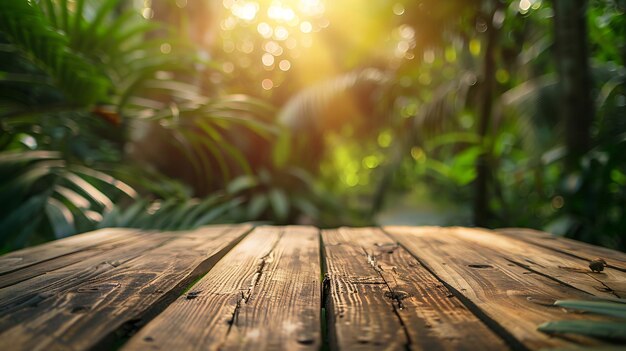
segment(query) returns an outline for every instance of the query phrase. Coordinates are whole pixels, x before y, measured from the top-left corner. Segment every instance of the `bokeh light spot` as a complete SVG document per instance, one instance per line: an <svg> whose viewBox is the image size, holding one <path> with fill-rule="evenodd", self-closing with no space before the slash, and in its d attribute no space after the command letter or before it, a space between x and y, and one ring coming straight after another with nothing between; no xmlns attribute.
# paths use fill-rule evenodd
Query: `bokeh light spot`
<svg viewBox="0 0 626 351"><path fill-rule="evenodd" d="M259 4L255 2L244 2L246 3L235 2L230 8L233 15L243 20L250 21L254 19L259 9Z"/></svg>
<svg viewBox="0 0 626 351"><path fill-rule="evenodd" d="M287 71L291 68L291 64L289 60L281 60L279 64L279 68L283 71Z"/></svg>
<svg viewBox="0 0 626 351"><path fill-rule="evenodd" d="M232 73L234 70L234 64L231 62L224 62L222 66L222 70L226 73Z"/></svg>
<svg viewBox="0 0 626 351"><path fill-rule="evenodd" d="M270 79L267 78L263 80L261 84L263 89L268 90L272 89L274 85L273 81Z"/></svg>
<svg viewBox="0 0 626 351"><path fill-rule="evenodd" d="M392 10L394 14L399 16L404 14L405 13L405 9L402 3L395 3L393 6Z"/></svg>
<svg viewBox="0 0 626 351"><path fill-rule="evenodd" d="M269 53L265 53L262 57L262 63L266 66L272 66L274 63L274 56Z"/></svg>
<svg viewBox="0 0 626 351"><path fill-rule="evenodd" d="M304 33L311 33L311 32L313 28L311 23L307 21L304 21L300 23L300 30Z"/></svg>
<svg viewBox="0 0 626 351"><path fill-rule="evenodd" d="M477 39L471 39L469 43L469 50L472 55L476 57L480 54L481 50L481 42Z"/></svg>
<svg viewBox="0 0 626 351"><path fill-rule="evenodd" d="M160 49L161 53L165 54L169 54L170 53L172 48L170 44L168 43L162 43L160 47Z"/></svg>
<svg viewBox="0 0 626 351"><path fill-rule="evenodd" d="M278 26L274 31L274 38L278 40L285 40L288 38L289 34L288 30L284 27L282 26Z"/></svg>
<svg viewBox="0 0 626 351"><path fill-rule="evenodd" d="M390 132L388 131L384 131L378 135L377 141L380 147L385 148L389 147L391 143L392 139L392 136Z"/></svg>
<svg viewBox="0 0 626 351"><path fill-rule="evenodd" d="M265 22L258 23L257 30L261 36L267 39L273 36L273 30L272 28L269 24Z"/></svg>

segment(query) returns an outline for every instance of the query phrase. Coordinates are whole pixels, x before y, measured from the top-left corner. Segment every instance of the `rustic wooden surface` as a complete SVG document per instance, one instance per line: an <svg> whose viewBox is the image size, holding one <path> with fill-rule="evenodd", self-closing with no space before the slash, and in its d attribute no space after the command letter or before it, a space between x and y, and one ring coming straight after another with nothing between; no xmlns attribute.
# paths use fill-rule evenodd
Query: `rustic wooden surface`
<svg viewBox="0 0 626 351"><path fill-rule="evenodd" d="M626 254L527 229L507 228L494 231L454 227L405 227L320 229L302 226L252 228L247 225L221 225L185 232L144 232L128 229L104 229L0 256L0 350L81 350L104 349L141 350L412 350L538 350L544 348L573 349L582 346L617 348L626 346L577 335L550 336L536 330L543 322L568 319L604 319L594 314L570 313L551 304L558 299L626 298ZM591 272L588 261L602 257L608 264L602 272Z"/></svg>
<svg viewBox="0 0 626 351"><path fill-rule="evenodd" d="M2 316L0 320L0 350L65 350L70 349L79 350L88 349L100 342L108 343L111 348L113 333L140 324L142 316L157 313L182 292L190 282L205 272L251 228L249 226L237 227L218 227L183 233L162 233L153 235L123 249L123 253L113 259L98 257L94 260L85 260L51 272L53 279L47 279L44 289L37 283L32 289L38 293L31 297L29 280L2 289ZM27 299L17 298L25 294Z"/></svg>
<svg viewBox="0 0 626 351"><path fill-rule="evenodd" d="M198 350L239 349L262 350L282 348L289 350L318 350L321 341L320 320L320 267L318 230L310 227L277 228L261 227L251 233L188 292L182 296L158 317L131 339L123 350Z"/></svg>
<svg viewBox="0 0 626 351"><path fill-rule="evenodd" d="M473 314L407 251L377 228L343 229L329 230L322 232L327 266L327 278L330 282L330 287L327 313L335 326L331 336L333 347L349 350L357 349L418 350L446 350L507 349L506 345Z"/></svg>

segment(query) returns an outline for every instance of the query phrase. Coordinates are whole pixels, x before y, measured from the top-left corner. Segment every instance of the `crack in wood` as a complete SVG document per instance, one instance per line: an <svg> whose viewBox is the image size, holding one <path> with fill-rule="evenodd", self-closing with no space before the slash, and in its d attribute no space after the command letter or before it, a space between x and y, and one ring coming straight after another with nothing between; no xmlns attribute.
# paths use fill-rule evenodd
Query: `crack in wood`
<svg viewBox="0 0 626 351"><path fill-rule="evenodd" d="M603 282L592 275L593 274L585 273L589 276L601 284L605 287L605 292L609 292L610 293L616 297L621 299L624 296L620 296L618 293Z"/></svg>
<svg viewBox="0 0 626 351"><path fill-rule="evenodd" d="M507 235L506 233L496 229L496 232L500 233L505 234L507 238L512 238L519 241L539 247L543 248L566 255L575 258L585 261L589 261L589 257L585 257L563 249L553 247L553 246L540 243L533 240L529 241L525 240L514 235ZM607 263L606 267L621 271L626 272L624 268ZM560 240L554 237L544 237L543 240Z"/></svg>
<svg viewBox="0 0 626 351"><path fill-rule="evenodd" d="M403 248L427 271L449 291L471 312L491 330L501 338L512 350L519 351L529 351L529 349L503 326L489 316L477 305L468 298L460 291L456 289L437 275L432 267L428 266L424 261L399 242L399 246ZM386 234L388 232L383 230Z"/></svg>
<svg viewBox="0 0 626 351"><path fill-rule="evenodd" d="M284 235L284 231L281 231L278 237L270 249L267 254L260 258L260 261L257 265L254 273L253 273L251 281L248 287L245 291L240 291L240 296L238 296L235 304L235 308L232 315L230 320L228 322L229 326L226 333L225 341L231 332L233 325L237 325L239 313L242 307L242 304L247 304L253 295L254 289L258 284L268 261L273 252Z"/></svg>
<svg viewBox="0 0 626 351"><path fill-rule="evenodd" d="M587 295L589 295L593 296L593 295L586 291L576 287L550 275L535 269L534 269L527 265L503 256L501 256L503 259L529 271L530 272L534 273L549 279L563 285L581 292Z"/></svg>
<svg viewBox="0 0 626 351"><path fill-rule="evenodd" d="M392 306L394 314L397 318L403 330L403 332L406 338L405 349L410 350L413 343L409 332L408 327L399 312L405 308L403 302L402 304L402 299L408 297L405 292L403 297L399 294L403 292L396 292L382 274L383 270L381 266L376 264L376 258L374 255L370 255L362 245L361 247L367 258L367 262L373 268L383 281L389 291L389 292L384 295L392 300Z"/></svg>

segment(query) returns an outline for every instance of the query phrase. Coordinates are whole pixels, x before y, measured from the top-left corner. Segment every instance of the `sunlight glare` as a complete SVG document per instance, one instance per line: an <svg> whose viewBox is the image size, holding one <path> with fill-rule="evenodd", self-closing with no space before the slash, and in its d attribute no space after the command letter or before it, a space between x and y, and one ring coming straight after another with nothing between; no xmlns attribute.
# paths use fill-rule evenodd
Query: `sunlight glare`
<svg viewBox="0 0 626 351"><path fill-rule="evenodd" d="M230 9L233 15L243 20L250 21L254 19L259 9L259 4L255 2L249 2L243 3L235 2Z"/></svg>
<svg viewBox="0 0 626 351"><path fill-rule="evenodd" d="M302 13L312 16L318 16L322 14L325 10L324 6L320 0L300 0L299 3L298 7Z"/></svg>
<svg viewBox="0 0 626 351"><path fill-rule="evenodd" d="M269 53L265 53L262 57L262 63L266 66L272 66L274 63L274 56Z"/></svg>
<svg viewBox="0 0 626 351"><path fill-rule="evenodd" d="M311 33L313 26L312 28L312 24L308 21L304 21L300 23L300 28L301 32L306 33Z"/></svg>
<svg viewBox="0 0 626 351"><path fill-rule="evenodd" d="M267 39L271 38L273 34L273 30L271 26L268 23L264 22L260 22L257 27L257 31L260 33L263 38Z"/></svg>
<svg viewBox="0 0 626 351"><path fill-rule="evenodd" d="M281 26L277 26L275 30L274 31L274 38L277 40L281 40L279 41L285 40L288 38L289 34L288 30L285 27Z"/></svg>
<svg viewBox="0 0 626 351"><path fill-rule="evenodd" d="M289 7L284 7L278 2L274 2L268 9L267 13L268 17L274 20L279 21L289 22L296 18L295 12Z"/></svg>
<svg viewBox="0 0 626 351"><path fill-rule="evenodd" d="M275 56L279 56L282 55L283 51L282 47L277 43L274 41L269 41L265 44L264 49L265 51Z"/></svg>

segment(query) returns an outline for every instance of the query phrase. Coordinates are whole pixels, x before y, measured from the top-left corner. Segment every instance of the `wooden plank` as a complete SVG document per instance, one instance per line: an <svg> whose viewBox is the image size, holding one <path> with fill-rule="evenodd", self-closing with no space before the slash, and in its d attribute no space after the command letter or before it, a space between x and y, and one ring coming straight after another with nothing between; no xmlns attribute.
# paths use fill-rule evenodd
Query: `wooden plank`
<svg viewBox="0 0 626 351"><path fill-rule="evenodd" d="M348 350L358 349L365 350L471 350L482 349L499 350L508 349L505 343L475 316L446 288L412 256L378 228L366 228L356 229L342 228L338 230L325 230L322 235L330 284L327 313L331 318L330 327L333 347Z"/></svg>
<svg viewBox="0 0 626 351"><path fill-rule="evenodd" d="M25 281L0 289L0 333L32 316L31 307L36 306L41 302L53 296L61 294L74 288L77 284L97 277L105 272L136 258L155 248L175 238L171 233L162 233L147 236L140 241L131 242L130 244L121 246L111 251L104 251L84 260L58 269L54 269Z"/></svg>
<svg viewBox="0 0 626 351"><path fill-rule="evenodd" d="M322 236L327 274L325 278L329 283L329 293L326 298L326 312L328 320L330 341L332 349L361 350L367 350L381 348L388 350L403 350L409 341L400 321L395 314L393 305L385 294L390 293L384 280L372 266L365 251L357 242L353 242L354 237L349 237L346 230L323 230Z"/></svg>
<svg viewBox="0 0 626 351"><path fill-rule="evenodd" d="M59 269L65 267L87 260L92 260L96 257L106 257L110 252L130 245L144 239L148 233L131 230L127 230L124 234L114 239L108 238L100 243L80 250L44 260L39 262L34 262L27 266L0 274L0 289L10 286ZM116 231L121 235L124 231ZM111 256L115 256L114 252ZM33 257L29 255L29 259Z"/></svg>
<svg viewBox="0 0 626 351"><path fill-rule="evenodd" d="M567 338L551 337L536 330L537 326L543 322L566 319L599 318L591 315L569 314L551 305L555 299L585 299L591 296L578 290L537 274L511 262L506 258L509 252L482 245L454 233L469 228L411 227L385 227L384 229L394 237L458 296L462 299L467 306L504 338L515 349L539 349L545 347L572 347L578 345L601 345L600 341L589 338L571 336ZM474 231L472 235L481 235Z"/></svg>
<svg viewBox="0 0 626 351"><path fill-rule="evenodd" d="M9 253L0 257L0 275L6 274L32 265L50 260L59 257L82 251L83 250L114 242L123 238L138 230L133 229L111 228L107 228L91 232L77 235L65 238L29 248Z"/></svg>
<svg viewBox="0 0 626 351"><path fill-rule="evenodd" d="M506 259L515 264L519 265L532 271L595 296L607 298L626 298L626 273L609 267L600 272L592 272L588 265L589 261L559 252L518 240L513 240L509 237L490 230L471 228L449 228L450 233L463 239L502 252L506 252Z"/></svg>
<svg viewBox="0 0 626 351"><path fill-rule="evenodd" d="M599 258L603 259L607 262L608 267L626 272L626 253L621 252L593 245L570 239L531 229L519 228L501 228L495 230L510 237L520 240L574 257L589 261Z"/></svg>
<svg viewBox="0 0 626 351"><path fill-rule="evenodd" d="M181 297L137 334L124 346L123 350L227 350L236 349L259 350L318 350L320 345L320 278L319 237L317 229L310 227L259 227L250 234L225 257L185 295Z"/></svg>
<svg viewBox="0 0 626 351"><path fill-rule="evenodd" d="M47 287L31 305L26 302L13 308L11 313L2 317L3 324L12 320L19 320L0 334L0 349L23 350L86 350L95 346L110 347L112 342L151 318L163 309L182 292L189 283L203 274L250 230L250 226L217 226L204 228L190 232L153 234L157 238L163 236L166 240L153 248L122 262L106 262L94 267L82 267L83 273L63 283L61 288ZM71 268L77 273L80 267L64 267L57 274ZM30 280L10 287L31 282Z"/></svg>

